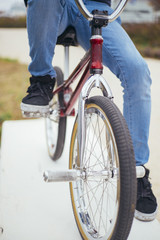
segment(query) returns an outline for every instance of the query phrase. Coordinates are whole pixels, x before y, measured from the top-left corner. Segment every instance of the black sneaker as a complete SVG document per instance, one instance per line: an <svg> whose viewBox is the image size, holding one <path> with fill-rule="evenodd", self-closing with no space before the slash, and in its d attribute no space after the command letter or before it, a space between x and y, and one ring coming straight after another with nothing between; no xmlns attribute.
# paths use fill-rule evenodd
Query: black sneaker
<svg viewBox="0 0 160 240"><path fill-rule="evenodd" d="M151 189L151 185L148 179L149 177L149 170L145 168L145 170L146 172L144 177L142 178L138 178L137 181L137 201L135 213L135 217L139 220L144 221L150 221L154 220L157 214L157 202L155 197Z"/></svg>
<svg viewBox="0 0 160 240"><path fill-rule="evenodd" d="M30 84L31 84L27 91L29 94L25 97L22 99L21 108L22 112L25 117L38 117L46 115L48 112L49 114L49 110L51 103L51 101L53 97L53 90L55 83L55 78L51 78L48 74L47 76L34 77L34 76L30 78Z"/></svg>

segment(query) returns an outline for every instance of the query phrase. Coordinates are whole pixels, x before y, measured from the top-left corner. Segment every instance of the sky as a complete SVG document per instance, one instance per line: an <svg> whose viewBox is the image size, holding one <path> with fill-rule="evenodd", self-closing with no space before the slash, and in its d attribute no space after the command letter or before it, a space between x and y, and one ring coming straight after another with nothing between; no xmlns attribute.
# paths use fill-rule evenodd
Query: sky
<svg viewBox="0 0 160 240"><path fill-rule="evenodd" d="M19 2L23 2L23 0L0 0L0 10L8 10L14 3Z"/></svg>

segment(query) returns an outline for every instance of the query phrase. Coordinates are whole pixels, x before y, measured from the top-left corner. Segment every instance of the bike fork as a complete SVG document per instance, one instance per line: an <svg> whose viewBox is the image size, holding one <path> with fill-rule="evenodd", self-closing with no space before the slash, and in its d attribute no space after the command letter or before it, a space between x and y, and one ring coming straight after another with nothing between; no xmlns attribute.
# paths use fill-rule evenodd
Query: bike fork
<svg viewBox="0 0 160 240"><path fill-rule="evenodd" d="M83 159L84 149L85 145L86 133L86 128L85 111L85 105L89 95L92 89L96 87L97 88L101 89L103 95L111 99L113 98L113 96L111 90L109 86L102 76L100 74L96 74L92 76L87 80L82 89L79 101L78 112L78 143L79 159L80 165L82 165ZM80 168L82 167L80 166L79 166Z"/></svg>

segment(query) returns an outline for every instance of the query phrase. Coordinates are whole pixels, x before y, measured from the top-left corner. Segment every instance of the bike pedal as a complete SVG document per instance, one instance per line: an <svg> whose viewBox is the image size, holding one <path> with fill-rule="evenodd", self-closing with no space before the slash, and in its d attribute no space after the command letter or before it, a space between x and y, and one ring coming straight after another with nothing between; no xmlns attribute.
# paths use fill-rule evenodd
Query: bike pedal
<svg viewBox="0 0 160 240"><path fill-rule="evenodd" d="M47 117L51 114L49 112L47 113L31 112L28 112L22 111L22 116L25 118L36 118Z"/></svg>

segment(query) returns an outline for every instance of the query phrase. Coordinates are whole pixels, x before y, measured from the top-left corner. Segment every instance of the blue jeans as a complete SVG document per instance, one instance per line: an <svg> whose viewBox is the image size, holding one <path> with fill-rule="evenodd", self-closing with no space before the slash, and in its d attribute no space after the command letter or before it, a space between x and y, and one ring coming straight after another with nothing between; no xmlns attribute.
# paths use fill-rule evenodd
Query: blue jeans
<svg viewBox="0 0 160 240"><path fill-rule="evenodd" d="M148 160L149 156L149 152L148 141L150 120L151 106L151 95L150 90L151 80L149 70L146 63L137 50L125 31L123 29L120 24L120 18L111 23L105 28L103 28L102 32L104 40L103 51L103 63L120 79L123 89L124 107L123 105L124 116L126 120L132 137L137 165L145 164ZM52 59L54 55L54 51L57 38L66 28L69 25L74 26L77 32L77 38L80 45L86 50L88 50L90 46L89 42L90 36L90 31L89 22L82 16L73 0L28 0L27 26L29 39L31 61L29 68L31 75L38 76L48 75L55 77L55 72L52 66ZM112 9L105 4L87 0L84 1L90 11L94 9L104 10L104 9L111 13Z"/></svg>

